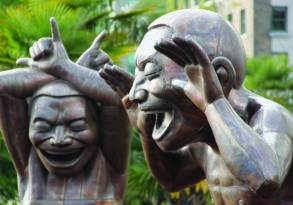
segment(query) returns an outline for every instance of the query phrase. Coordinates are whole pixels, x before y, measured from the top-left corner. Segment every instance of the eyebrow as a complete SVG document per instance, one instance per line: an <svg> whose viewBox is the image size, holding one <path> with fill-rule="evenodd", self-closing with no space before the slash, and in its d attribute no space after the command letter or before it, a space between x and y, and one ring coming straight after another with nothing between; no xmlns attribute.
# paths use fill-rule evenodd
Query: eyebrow
<svg viewBox="0 0 293 205"><path fill-rule="evenodd" d="M144 66L148 63L153 62L153 59L155 55L155 53L151 55L150 55L146 58L144 58L144 59L140 61L136 60L137 67L140 68L141 66L140 65Z"/></svg>

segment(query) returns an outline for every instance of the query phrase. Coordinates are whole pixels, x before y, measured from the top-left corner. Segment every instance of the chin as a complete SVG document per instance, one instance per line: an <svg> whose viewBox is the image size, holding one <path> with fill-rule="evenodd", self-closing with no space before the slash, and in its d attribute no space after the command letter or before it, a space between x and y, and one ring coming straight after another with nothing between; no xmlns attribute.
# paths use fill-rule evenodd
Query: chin
<svg viewBox="0 0 293 205"><path fill-rule="evenodd" d="M200 133L207 123L207 119L205 117L204 113L198 109L193 105L191 109L187 109L189 112L184 111L175 105L173 105L167 110L152 110L151 114L155 115L155 120L153 129L152 133L152 137L156 142L159 147L164 151L168 152L169 151L174 151L179 149L187 145L192 142L200 141Z"/></svg>

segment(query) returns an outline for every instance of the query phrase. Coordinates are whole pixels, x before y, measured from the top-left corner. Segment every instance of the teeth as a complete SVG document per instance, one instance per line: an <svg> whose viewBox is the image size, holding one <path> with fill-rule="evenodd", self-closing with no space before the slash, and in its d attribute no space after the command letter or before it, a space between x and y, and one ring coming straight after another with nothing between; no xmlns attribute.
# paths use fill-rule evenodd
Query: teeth
<svg viewBox="0 0 293 205"><path fill-rule="evenodd" d="M157 113L155 114L156 118L156 120L152 135L153 139L156 140L160 140L164 135L168 129L173 119L174 115L174 111L172 110L173 111L169 111L161 113Z"/></svg>

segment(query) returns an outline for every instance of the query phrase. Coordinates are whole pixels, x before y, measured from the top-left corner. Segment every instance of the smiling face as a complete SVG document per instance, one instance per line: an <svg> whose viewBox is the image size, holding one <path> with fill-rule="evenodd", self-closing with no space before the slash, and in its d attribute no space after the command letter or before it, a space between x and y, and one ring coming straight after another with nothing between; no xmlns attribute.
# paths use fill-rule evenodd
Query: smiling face
<svg viewBox="0 0 293 205"><path fill-rule="evenodd" d="M151 30L146 34L139 47L136 54L136 61L137 65L135 79L134 83L129 95L131 100L133 100L138 103L139 109L149 114L155 115L155 121L152 133L152 137L163 150L173 150L179 148L192 140L196 140L195 136L206 123L206 119L203 113L191 103L191 101L184 95L178 96L177 92L169 86L173 80L179 80L183 83L187 81L186 75L182 67L181 67L171 60L155 50L154 46L156 42L163 38L169 38L171 35L170 28L163 26Z"/></svg>
<svg viewBox="0 0 293 205"><path fill-rule="evenodd" d="M92 104L82 97L77 96L59 97L40 96L33 101L30 118L29 137L38 156L48 171L57 174L65 175L79 172L89 161L97 149L98 137L96 114Z"/></svg>

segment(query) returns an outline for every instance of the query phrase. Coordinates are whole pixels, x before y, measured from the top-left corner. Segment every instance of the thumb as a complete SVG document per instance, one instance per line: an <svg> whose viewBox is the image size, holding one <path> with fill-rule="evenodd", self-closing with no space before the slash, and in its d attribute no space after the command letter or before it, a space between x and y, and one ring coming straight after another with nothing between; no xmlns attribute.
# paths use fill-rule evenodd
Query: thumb
<svg viewBox="0 0 293 205"><path fill-rule="evenodd" d="M19 58L18 60L17 58L16 64L20 66L23 66L30 67L31 63L31 58Z"/></svg>

